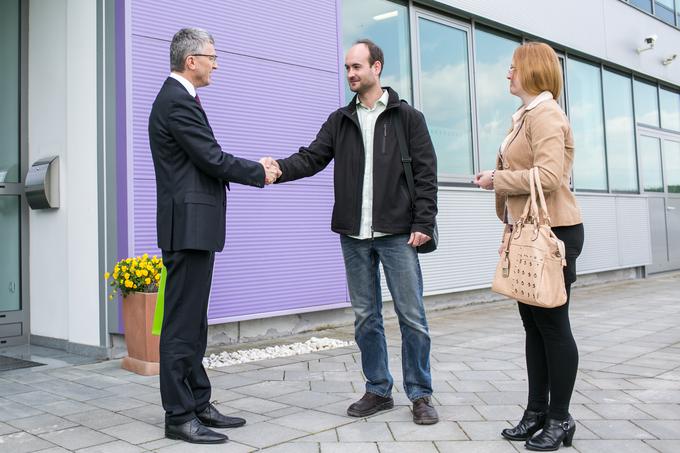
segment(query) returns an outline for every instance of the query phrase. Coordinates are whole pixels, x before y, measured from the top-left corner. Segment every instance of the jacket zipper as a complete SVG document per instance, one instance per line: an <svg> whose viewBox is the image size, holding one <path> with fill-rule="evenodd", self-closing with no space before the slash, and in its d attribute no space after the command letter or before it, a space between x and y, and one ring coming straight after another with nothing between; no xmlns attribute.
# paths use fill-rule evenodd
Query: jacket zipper
<svg viewBox="0 0 680 453"><path fill-rule="evenodd" d="M382 144L382 154L384 155L386 152L386 146L387 128L387 122L385 122L384 125L384 136Z"/></svg>

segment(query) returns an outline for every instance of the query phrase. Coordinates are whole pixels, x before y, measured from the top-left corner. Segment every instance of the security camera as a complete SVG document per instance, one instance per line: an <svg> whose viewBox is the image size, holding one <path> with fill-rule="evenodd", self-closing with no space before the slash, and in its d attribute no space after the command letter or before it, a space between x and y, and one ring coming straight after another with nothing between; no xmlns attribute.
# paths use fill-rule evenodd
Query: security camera
<svg viewBox="0 0 680 453"><path fill-rule="evenodd" d="M646 37L645 36L644 41L645 45L637 49L636 50L638 54L648 50L653 49L657 40L657 35L650 35Z"/></svg>

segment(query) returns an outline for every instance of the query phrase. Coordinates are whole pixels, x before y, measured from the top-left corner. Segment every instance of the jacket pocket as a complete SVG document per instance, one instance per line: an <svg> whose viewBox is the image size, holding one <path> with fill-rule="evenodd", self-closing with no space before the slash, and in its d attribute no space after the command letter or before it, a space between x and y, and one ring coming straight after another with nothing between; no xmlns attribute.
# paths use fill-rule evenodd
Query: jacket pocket
<svg viewBox="0 0 680 453"><path fill-rule="evenodd" d="M212 206L217 206L217 201L213 195L206 193L192 192L188 192L184 198L184 203L202 204Z"/></svg>

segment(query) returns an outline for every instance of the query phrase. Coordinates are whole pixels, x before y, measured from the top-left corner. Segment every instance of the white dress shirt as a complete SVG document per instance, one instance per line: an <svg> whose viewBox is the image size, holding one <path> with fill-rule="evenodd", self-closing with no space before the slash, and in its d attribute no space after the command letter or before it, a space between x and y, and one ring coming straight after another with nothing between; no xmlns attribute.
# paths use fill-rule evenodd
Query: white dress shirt
<svg viewBox="0 0 680 453"><path fill-rule="evenodd" d="M357 95L357 114L362 133L365 155L365 164L363 182L361 217L359 236L350 236L357 239L368 239L374 237L378 237L387 235L387 233L383 233L372 230L373 196L373 152L375 125L377 119L381 113L385 111L389 97L388 93L385 89L382 96L376 102L373 108L369 108L361 103Z"/></svg>
<svg viewBox="0 0 680 453"><path fill-rule="evenodd" d="M192 83L182 76L174 72L171 72L170 77L180 82L186 89L192 97L196 97L196 90Z"/></svg>

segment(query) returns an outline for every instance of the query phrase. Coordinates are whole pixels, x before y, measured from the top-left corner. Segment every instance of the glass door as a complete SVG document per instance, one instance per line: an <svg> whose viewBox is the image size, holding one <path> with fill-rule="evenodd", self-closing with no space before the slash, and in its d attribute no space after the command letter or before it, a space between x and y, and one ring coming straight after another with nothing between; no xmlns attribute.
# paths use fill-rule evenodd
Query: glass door
<svg viewBox="0 0 680 453"><path fill-rule="evenodd" d="M22 115L21 101L22 95L21 76L22 70L21 29L22 17L20 0L7 0L0 3L0 61L6 62L6 69L0 73L0 98L4 100L0 105L0 191L0 275L0 347L17 344L25 343L28 337L28 311L24 305L25 293L22 283L22 267L25 263L23 254L26 238L22 231L25 227L26 211L26 204L23 199L23 176L21 119Z"/></svg>

